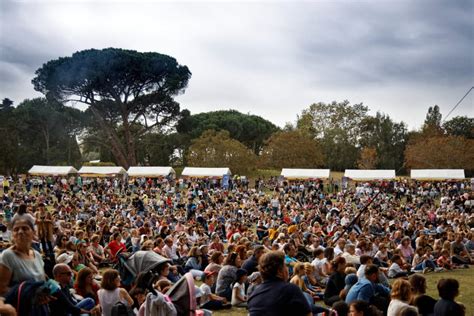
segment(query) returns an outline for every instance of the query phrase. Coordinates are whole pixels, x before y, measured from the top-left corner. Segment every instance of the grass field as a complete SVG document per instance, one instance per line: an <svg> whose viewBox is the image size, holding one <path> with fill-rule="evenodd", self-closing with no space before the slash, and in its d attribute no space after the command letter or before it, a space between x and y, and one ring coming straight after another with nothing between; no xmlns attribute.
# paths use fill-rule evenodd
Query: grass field
<svg viewBox="0 0 474 316"><path fill-rule="evenodd" d="M474 315L474 266L469 269L461 269L453 271L440 273L431 273L426 275L428 289L427 290L427 294L437 299L439 298L436 286L438 281L443 278L456 278L460 283L460 294L455 300L466 305L466 316L470 315ZM232 308L231 310L219 311L213 313L213 315L220 316L242 316L247 315L247 310L242 308ZM452 316L458 316L456 315L449 315Z"/></svg>

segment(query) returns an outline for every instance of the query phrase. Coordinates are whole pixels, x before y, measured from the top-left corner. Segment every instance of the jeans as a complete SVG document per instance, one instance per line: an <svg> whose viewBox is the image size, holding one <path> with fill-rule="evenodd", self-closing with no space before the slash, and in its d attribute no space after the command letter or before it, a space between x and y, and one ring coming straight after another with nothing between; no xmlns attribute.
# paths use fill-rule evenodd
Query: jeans
<svg viewBox="0 0 474 316"><path fill-rule="evenodd" d="M84 298L84 299L77 303L76 306L77 307L86 310L90 311L90 310L94 308L96 304L95 303L94 299L90 298Z"/></svg>
<svg viewBox="0 0 474 316"><path fill-rule="evenodd" d="M423 262L418 264L414 269L415 270L423 270L428 267L429 268L435 269L436 267L436 266L433 261L429 260L424 260Z"/></svg>

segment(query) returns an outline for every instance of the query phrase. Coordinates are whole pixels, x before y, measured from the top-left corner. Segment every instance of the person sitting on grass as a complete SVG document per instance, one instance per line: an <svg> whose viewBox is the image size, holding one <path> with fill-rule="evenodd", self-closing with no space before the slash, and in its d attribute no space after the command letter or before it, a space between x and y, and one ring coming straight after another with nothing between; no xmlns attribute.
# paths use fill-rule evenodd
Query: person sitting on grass
<svg viewBox="0 0 474 316"><path fill-rule="evenodd" d="M232 301L231 299L232 306L237 307L247 307L247 297L245 293L245 284L247 280L247 271L244 269L238 269L236 273L236 282L233 284L232 289Z"/></svg>
<svg viewBox="0 0 474 316"><path fill-rule="evenodd" d="M402 258L398 255L394 255L391 260L391 264L388 271L388 277L393 278L406 277L410 274L409 273L408 271L403 269L403 265Z"/></svg>
<svg viewBox="0 0 474 316"><path fill-rule="evenodd" d="M248 301L249 312L249 316L263 316L265 315L280 316L292 315L297 316L312 316L310 307L300 289L295 285L287 282L288 278L288 269L285 263L285 253L277 251L271 251L264 254L259 261L259 270L263 279L263 283L256 287Z"/></svg>
<svg viewBox="0 0 474 316"><path fill-rule="evenodd" d="M448 270L452 270L454 267L451 261L451 259L449 255L449 251L447 250L442 250L440 254L440 255L436 261L439 267Z"/></svg>
<svg viewBox="0 0 474 316"><path fill-rule="evenodd" d="M401 310L406 307L410 307L409 302L410 303L412 299L412 293L411 286L409 282L403 279L399 278L400 279L395 280L392 286L391 295L391 299L390 303L388 307L387 316L398 316ZM416 311L416 307L411 307L413 309Z"/></svg>
<svg viewBox="0 0 474 316"><path fill-rule="evenodd" d="M444 316L448 315L453 316L465 316L465 310L464 306L454 301L455 297L459 295L459 282L455 279L441 279L437 285L439 296L442 298L435 304L434 311L434 316Z"/></svg>
<svg viewBox="0 0 474 316"><path fill-rule="evenodd" d="M428 316L433 314L434 308L437 301L433 298L425 294L427 286L426 284L426 280L424 276L420 274L413 274L409 279L409 280L413 294L411 304L417 307L418 311L421 316Z"/></svg>
<svg viewBox="0 0 474 316"><path fill-rule="evenodd" d="M230 308L233 306L227 303L227 299L212 293L211 289L215 282L215 272L204 272L203 279L203 283L200 287L203 294L200 299L200 305L202 309L217 310L226 308Z"/></svg>
<svg viewBox="0 0 474 316"><path fill-rule="evenodd" d="M425 273L429 271L434 271L436 267L435 263L433 262L425 252L426 251L422 248L417 248L415 252L415 254L412 261L412 266L413 266L415 270L422 270L424 274Z"/></svg>

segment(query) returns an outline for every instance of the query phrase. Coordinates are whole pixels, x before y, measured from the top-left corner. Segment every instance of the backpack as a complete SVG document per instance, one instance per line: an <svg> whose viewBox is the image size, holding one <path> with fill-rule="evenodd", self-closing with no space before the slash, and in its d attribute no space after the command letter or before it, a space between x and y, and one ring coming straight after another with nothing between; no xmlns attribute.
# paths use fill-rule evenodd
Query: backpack
<svg viewBox="0 0 474 316"><path fill-rule="evenodd" d="M121 302L118 302L112 307L111 312L111 316L133 316L135 315L131 308Z"/></svg>

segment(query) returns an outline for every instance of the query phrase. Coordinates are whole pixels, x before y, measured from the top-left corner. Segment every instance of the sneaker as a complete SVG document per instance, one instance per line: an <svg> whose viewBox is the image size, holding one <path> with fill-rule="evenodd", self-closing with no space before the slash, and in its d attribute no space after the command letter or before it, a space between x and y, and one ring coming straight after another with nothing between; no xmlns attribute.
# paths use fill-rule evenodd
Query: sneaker
<svg viewBox="0 0 474 316"><path fill-rule="evenodd" d="M423 269L422 273L425 274L429 272L431 270L429 269L431 268L427 267Z"/></svg>

